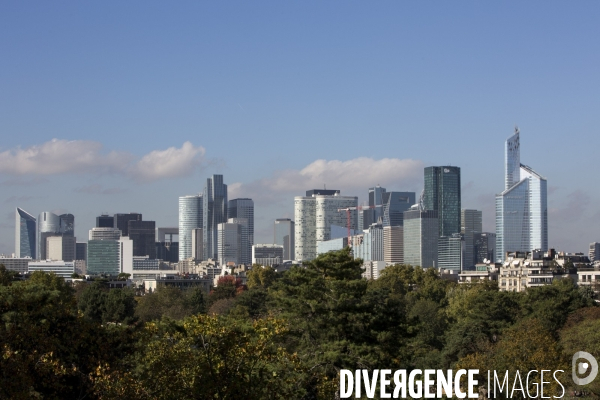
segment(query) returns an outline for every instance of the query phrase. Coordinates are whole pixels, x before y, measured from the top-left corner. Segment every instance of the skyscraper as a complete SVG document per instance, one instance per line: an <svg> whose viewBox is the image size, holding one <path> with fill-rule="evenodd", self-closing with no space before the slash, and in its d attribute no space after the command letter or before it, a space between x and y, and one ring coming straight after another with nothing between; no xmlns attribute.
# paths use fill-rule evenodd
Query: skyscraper
<svg viewBox="0 0 600 400"><path fill-rule="evenodd" d="M431 210L423 210L415 205L408 211L404 212L404 233L403 237L404 247L404 263L414 266L420 266L424 268L433 267L437 267L439 230L438 215L437 211Z"/></svg>
<svg viewBox="0 0 600 400"><path fill-rule="evenodd" d="M385 226L383 229L384 253L384 261L387 263L400 264L404 263L404 226Z"/></svg>
<svg viewBox="0 0 600 400"><path fill-rule="evenodd" d="M133 256L147 256L151 259L156 259L156 245L155 238L156 234L155 227L155 221L142 221L130 220L128 223L128 237L133 241Z"/></svg>
<svg viewBox="0 0 600 400"><path fill-rule="evenodd" d="M251 264L252 254L252 246L254 243L254 203L252 199L246 198L239 198L237 199L229 200L227 211L228 220L232 218L236 219L238 218L247 220L247 240L244 245L245 246L242 250L242 258L241 262L247 264Z"/></svg>
<svg viewBox="0 0 600 400"><path fill-rule="evenodd" d="M138 213L119 213L114 215L114 228L121 230L123 236L129 236L128 225L129 221L142 221L142 214Z"/></svg>
<svg viewBox="0 0 600 400"><path fill-rule="evenodd" d="M448 237L444 236L438 238L438 261L436 267L448 270L463 271L464 246L465 242L462 234L457 233Z"/></svg>
<svg viewBox="0 0 600 400"><path fill-rule="evenodd" d="M283 260L292 260L295 258L294 255L295 239L294 241L295 224L293 220L285 218L287 219L276 219L274 225L274 244L278 245L283 246Z"/></svg>
<svg viewBox="0 0 600 400"><path fill-rule="evenodd" d="M461 209L461 233L463 234L464 242L464 254L463 265L465 268L469 268L473 266L477 263L477 255L474 250L475 246L475 235L482 232L482 212L477 210L467 209Z"/></svg>
<svg viewBox="0 0 600 400"><path fill-rule="evenodd" d="M240 238L238 246L239 248L239 254L238 263L243 264L250 265L252 257L252 246L249 245L249 224L248 219L244 218L229 218L227 222L230 223L234 223L240 225Z"/></svg>
<svg viewBox="0 0 600 400"><path fill-rule="evenodd" d="M383 226L403 226L403 213L411 208L410 207L416 203L415 198L415 192L384 192L382 195L383 208L382 206L383 220Z"/></svg>
<svg viewBox="0 0 600 400"><path fill-rule="evenodd" d="M236 264L240 264L242 239L242 224L231 222L226 223L218 223L217 230L218 234L217 237L218 259L221 266L225 265L229 262Z"/></svg>
<svg viewBox="0 0 600 400"><path fill-rule="evenodd" d="M99 215L101 216L96 217L96 227L110 227L110 228L114 227L114 216L112 216L105 214Z"/></svg>
<svg viewBox="0 0 600 400"><path fill-rule="evenodd" d="M320 191L316 189L307 192L307 196L295 196L295 259L302 261L309 261L313 259L317 256L317 242L331 240L331 229L335 226L347 228L347 215L345 211L337 211L342 208L357 207L358 199L356 196L343 196L339 195L339 190L332 190L327 193L334 193L329 195L314 194ZM357 230L357 215L356 210L350 210L350 229Z"/></svg>
<svg viewBox="0 0 600 400"><path fill-rule="evenodd" d="M192 257L192 231L198 228L203 229L203 199L202 195L179 196L179 260L182 261ZM202 254L203 250L198 253Z"/></svg>
<svg viewBox="0 0 600 400"><path fill-rule="evenodd" d="M529 167L520 163L520 131L515 127L515 133L505 142L505 190L496 196L496 258L497 262L504 262L505 252L519 251L526 252L538 249L542 251L548 251L547 180Z"/></svg>
<svg viewBox="0 0 600 400"><path fill-rule="evenodd" d="M227 206L227 185L223 183L223 175L213 175L212 178L208 178L203 194L203 227L204 255L205 259L211 258L218 259L218 224L227 222L228 215Z"/></svg>
<svg viewBox="0 0 600 400"><path fill-rule="evenodd" d="M38 240L38 249L37 254L40 259L44 260L48 258L46 251L47 242L47 238L51 236L62 236L63 232L63 220L57 215L51 212L41 212L37 220Z"/></svg>
<svg viewBox="0 0 600 400"><path fill-rule="evenodd" d="M35 259L37 254L36 249L36 218L22 209L16 207L15 216L16 214L15 229L15 254L17 258L32 257L30 258Z"/></svg>
<svg viewBox="0 0 600 400"><path fill-rule="evenodd" d="M594 243L590 243L589 250L589 258L591 262L598 261L600 260L600 243L598 242L592 242Z"/></svg>
<svg viewBox="0 0 600 400"><path fill-rule="evenodd" d="M451 166L426 167L424 171L424 190L423 205L425 210L433 210L438 212L439 236L450 236L455 233L460 233L461 229L460 213L461 207L461 189L460 168Z"/></svg>

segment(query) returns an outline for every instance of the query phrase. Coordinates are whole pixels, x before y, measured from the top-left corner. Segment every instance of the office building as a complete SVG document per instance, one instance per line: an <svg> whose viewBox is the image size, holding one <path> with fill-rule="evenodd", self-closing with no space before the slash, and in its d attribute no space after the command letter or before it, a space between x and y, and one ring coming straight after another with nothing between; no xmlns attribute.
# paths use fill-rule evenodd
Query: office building
<svg viewBox="0 0 600 400"><path fill-rule="evenodd" d="M106 214L102 214L102 215L96 217L96 227L101 228L113 228L114 226L114 216L111 216Z"/></svg>
<svg viewBox="0 0 600 400"><path fill-rule="evenodd" d="M317 243L321 241L327 241L331 239L331 230L333 226L343 227L347 229L347 215L346 211L338 211L338 209L357 207L358 199L356 196L341 196L338 190L334 190L332 195L313 194L309 196L299 196L295 197L295 256L298 261L309 261L313 259L317 256ZM350 211L350 229L356 230L358 225L356 209ZM319 191L316 189L307 192L307 194Z"/></svg>
<svg viewBox="0 0 600 400"><path fill-rule="evenodd" d="M383 222L383 226L403 226L403 213L411 208L410 207L416 203L415 198L415 192L384 192L382 195L383 208L382 206Z"/></svg>
<svg viewBox="0 0 600 400"><path fill-rule="evenodd" d="M463 261L463 256L465 245L462 234L456 233L449 237L443 236L438 238L438 260L437 267L446 270L452 270L460 272L462 271Z"/></svg>
<svg viewBox="0 0 600 400"><path fill-rule="evenodd" d="M295 223L290 219L284 218L282 219L276 219L274 225L274 242L275 244L283 246L283 260L294 260L295 258L294 252L295 242L294 238L295 230Z"/></svg>
<svg viewBox="0 0 600 400"><path fill-rule="evenodd" d="M589 249L589 258L591 262L598 261L600 261L600 243L598 242L594 242L590 244Z"/></svg>
<svg viewBox="0 0 600 400"><path fill-rule="evenodd" d="M118 240L122 235L121 229L113 228L95 228L90 229L88 240Z"/></svg>
<svg viewBox="0 0 600 400"><path fill-rule="evenodd" d="M252 246L252 265L256 264L264 266L268 266L279 265L283 263L284 257L284 247L280 245L272 244L257 244Z"/></svg>
<svg viewBox="0 0 600 400"><path fill-rule="evenodd" d="M488 232L484 232L480 233L475 233L474 238L474 252L476 259L476 264L484 263L485 260L494 262L495 258L496 234Z"/></svg>
<svg viewBox="0 0 600 400"><path fill-rule="evenodd" d="M74 236L75 227L75 223L74 221L75 219L73 214L60 214L59 217L61 221L62 229L62 235L65 236Z"/></svg>
<svg viewBox="0 0 600 400"><path fill-rule="evenodd" d="M17 272L21 274L27 273L28 269L28 265L33 259L29 257L7 257L3 255L0 255L0 265L4 265L6 269Z"/></svg>
<svg viewBox="0 0 600 400"><path fill-rule="evenodd" d="M80 260L84 261L87 260L87 242L77 242L76 245L76 260Z"/></svg>
<svg viewBox="0 0 600 400"><path fill-rule="evenodd" d="M404 212L404 235L403 239L404 247L404 263L414 266L420 266L424 268L433 267L437 267L437 260L439 229L438 215L436 210L424 210L415 205L408 211Z"/></svg>
<svg viewBox="0 0 600 400"><path fill-rule="evenodd" d="M368 205L372 207L373 213L373 220L368 224L364 224L366 230L371 224L376 223L382 218L383 214L383 208L382 210L383 202L383 196L385 192L386 194L386 189L378 185L375 187L369 188L368 195Z"/></svg>
<svg viewBox="0 0 600 400"><path fill-rule="evenodd" d="M219 223L217 227L218 237L217 235L218 255L219 264L224 267L227 263L240 264L242 249L242 225L238 223L228 222L226 223Z"/></svg>
<svg viewBox="0 0 600 400"><path fill-rule="evenodd" d="M461 232L461 187L460 168L451 166L434 166L425 168L424 175L423 206L425 210L432 210L437 211L437 215L439 227L439 232L438 236L451 236L452 234Z"/></svg>
<svg viewBox="0 0 600 400"><path fill-rule="evenodd" d="M203 229L200 227L192 230L191 234L192 244L192 249L191 258L196 261L200 261L204 260L203 255Z"/></svg>
<svg viewBox="0 0 600 400"><path fill-rule="evenodd" d="M313 189L311 190L307 190L306 193L306 197L311 197L314 195L318 195L331 196L338 195L340 194L340 190L336 190L318 189Z"/></svg>
<svg viewBox="0 0 600 400"><path fill-rule="evenodd" d="M121 230L123 236L129 236L129 232L128 229L130 221L142 221L142 214L138 213L118 213L114 215L114 228Z"/></svg>
<svg viewBox="0 0 600 400"><path fill-rule="evenodd" d="M35 259L37 254L36 237L36 218L22 209L20 208L16 208L15 215L16 215L15 228L15 254L17 258L28 257Z"/></svg>
<svg viewBox="0 0 600 400"><path fill-rule="evenodd" d="M251 264L252 254L252 246L254 243L254 203L252 199L246 198L239 198L237 199L229 200L227 209L228 223L230 219L235 219L246 220L245 226L247 231L247 240L244 242L242 250L242 263L247 264Z"/></svg>
<svg viewBox="0 0 600 400"><path fill-rule="evenodd" d="M179 196L179 260L185 260L192 257L192 230L199 228L203 229L203 199L202 195Z"/></svg>
<svg viewBox="0 0 600 400"><path fill-rule="evenodd" d="M520 131L516 128L514 134L505 141L505 190L496 196L496 262L503 262L507 252L526 252L535 250L548 251L547 180L532 169L520 163Z"/></svg>
<svg viewBox="0 0 600 400"><path fill-rule="evenodd" d="M128 236L133 242L133 256L138 257L142 257L147 256L151 259L156 259L156 227L155 221L144 221L130 220L128 223Z"/></svg>
<svg viewBox="0 0 600 400"><path fill-rule="evenodd" d="M474 267L477 262L477 255L475 252L475 234L482 232L482 211L467 209L461 209L461 232L463 236L465 249L464 250L463 266L467 268Z"/></svg>
<svg viewBox="0 0 600 400"><path fill-rule="evenodd" d="M48 257L46 250L47 238L53 236L62 236L64 231L63 220L57 215L51 212L41 212L37 220L38 242L38 249L37 253L39 258L43 260L47 259Z"/></svg>
<svg viewBox="0 0 600 400"><path fill-rule="evenodd" d="M163 241L165 242L156 242L156 259L165 261L166 262L177 263L179 260L179 242Z"/></svg>
<svg viewBox="0 0 600 400"><path fill-rule="evenodd" d="M371 256L368 261L384 261L384 246L385 248L383 224L379 223L372 223L366 230L370 242L371 250Z"/></svg>
<svg viewBox="0 0 600 400"><path fill-rule="evenodd" d="M50 260L59 261L63 261L70 262L75 260L76 252L76 238L72 236L68 236L53 236L47 237L47 241L46 248L47 255L46 259Z"/></svg>
<svg viewBox="0 0 600 400"><path fill-rule="evenodd" d="M223 175L213 175L212 178L208 178L203 194L203 222L204 258L218 259L218 224L227 222L228 215L227 204L228 206L227 185L223 183Z"/></svg>
<svg viewBox="0 0 600 400"><path fill-rule="evenodd" d="M332 239L325 241L319 241L317 244L317 255L324 254L333 251L338 251L348 247L348 237L339 237L341 238Z"/></svg>
<svg viewBox="0 0 600 400"><path fill-rule="evenodd" d="M179 227L157 227L156 230L156 242L176 242L180 240L178 240L179 232Z"/></svg>
<svg viewBox="0 0 600 400"><path fill-rule="evenodd" d="M127 237L123 237L116 240L112 239L106 239L102 240L94 239L88 241L87 270L88 274L93 275L103 274L110 275L117 275L122 272L132 273L133 267L133 242ZM101 229L111 229L109 228L98 228Z"/></svg>
<svg viewBox="0 0 600 400"><path fill-rule="evenodd" d="M384 255L384 262L392 264L404 264L404 226L385 226L383 229Z"/></svg>
<svg viewBox="0 0 600 400"><path fill-rule="evenodd" d="M63 278L70 278L75 272L75 265L73 261L68 262L66 261L43 260L39 261L30 261L28 265L28 273L32 273L38 271L42 271L48 273L52 273Z"/></svg>

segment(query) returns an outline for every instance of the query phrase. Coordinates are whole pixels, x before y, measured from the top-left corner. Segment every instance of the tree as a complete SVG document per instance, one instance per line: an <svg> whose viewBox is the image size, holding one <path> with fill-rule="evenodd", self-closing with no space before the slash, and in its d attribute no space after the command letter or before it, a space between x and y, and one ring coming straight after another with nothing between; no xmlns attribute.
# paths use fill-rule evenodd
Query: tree
<svg viewBox="0 0 600 400"><path fill-rule="evenodd" d="M135 311L135 316L144 322L158 320L165 317L177 320L195 314L205 312L205 302L203 294L199 288L184 290L175 287L165 286L159 288L151 294L146 294L138 299Z"/></svg>
<svg viewBox="0 0 600 400"><path fill-rule="evenodd" d="M247 272L247 284L249 289L260 287L265 288L265 289L272 285L272 284L276 278L276 272L271 266L263 267L255 264L251 270Z"/></svg>
<svg viewBox="0 0 600 400"><path fill-rule="evenodd" d="M9 270L2 264L0 264L0 286L8 286L12 284L12 283L18 275L19 274L15 271Z"/></svg>
<svg viewBox="0 0 600 400"><path fill-rule="evenodd" d="M135 321L134 315L136 303L134 297L134 293L133 289L127 288L117 289L110 290L104 300L104 307L102 315L102 323L122 323L129 324Z"/></svg>

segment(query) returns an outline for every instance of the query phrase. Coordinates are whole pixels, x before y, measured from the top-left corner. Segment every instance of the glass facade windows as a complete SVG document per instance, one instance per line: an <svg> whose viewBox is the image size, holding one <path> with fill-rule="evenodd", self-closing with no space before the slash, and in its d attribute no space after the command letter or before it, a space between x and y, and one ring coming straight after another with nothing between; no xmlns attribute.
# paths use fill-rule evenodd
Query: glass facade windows
<svg viewBox="0 0 600 400"><path fill-rule="evenodd" d="M442 166L438 167L427 167L424 171L424 200L423 202L425 210L433 210L438 212L439 236L450 236L461 231L461 189L460 168L451 166Z"/></svg>

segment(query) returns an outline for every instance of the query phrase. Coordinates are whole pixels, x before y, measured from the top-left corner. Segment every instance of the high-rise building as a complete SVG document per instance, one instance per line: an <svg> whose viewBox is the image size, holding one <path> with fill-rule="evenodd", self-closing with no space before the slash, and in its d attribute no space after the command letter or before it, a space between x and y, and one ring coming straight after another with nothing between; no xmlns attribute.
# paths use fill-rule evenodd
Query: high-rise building
<svg viewBox="0 0 600 400"><path fill-rule="evenodd" d="M374 213L373 217L375 218L370 223L377 223L381 217L382 220L383 212L382 208L383 202L383 194L386 193L386 189L378 185L375 187L369 188L368 197L368 202L369 206L376 207L372 209ZM366 228L371 224L367 224L364 229L368 229Z"/></svg>
<svg viewBox="0 0 600 400"><path fill-rule="evenodd" d="M423 204L425 210L433 210L438 212L439 236L450 236L455 233L460 233L461 229L460 211L461 209L461 187L460 168L451 166L431 166L424 169L424 181Z"/></svg>
<svg viewBox="0 0 600 400"><path fill-rule="evenodd" d="M41 212L37 220L38 240L38 249L37 253L39 258L43 260L47 259L48 257L46 250L47 238L53 236L62 236L64 231L63 220L57 215L51 212Z"/></svg>
<svg viewBox="0 0 600 400"><path fill-rule="evenodd" d="M130 220L128 223L128 236L133 242L133 256L140 257L147 256L151 259L156 259L156 246L155 242L156 232L155 221L142 221Z"/></svg>
<svg viewBox="0 0 600 400"><path fill-rule="evenodd" d="M77 242L76 245L76 260L80 260L85 261L87 260L87 242Z"/></svg>
<svg viewBox="0 0 600 400"><path fill-rule="evenodd" d="M133 248L133 242L127 237L122 237L117 240L112 239L96 240L88 240L87 268L87 272L92 275L102 274L117 275L122 272L132 270Z"/></svg>
<svg viewBox="0 0 600 400"><path fill-rule="evenodd" d="M438 262L436 267L448 270L463 271L463 258L465 243L462 234L456 233L449 237L443 236L438 238Z"/></svg>
<svg viewBox="0 0 600 400"><path fill-rule="evenodd" d="M162 260L175 263L179 261L179 243L178 239L179 235L179 227L158 227L156 230L156 259Z"/></svg>
<svg viewBox="0 0 600 400"><path fill-rule="evenodd" d="M600 243L598 242L592 242L594 243L590 243L589 250L589 258L591 262L598 261L600 261Z"/></svg>
<svg viewBox="0 0 600 400"><path fill-rule="evenodd" d="M267 266L280 265L283 261L284 257L283 256L284 249L283 246L274 244L258 244L252 246L252 264L258 264L263 266Z"/></svg>
<svg viewBox="0 0 600 400"><path fill-rule="evenodd" d="M185 260L192 257L192 230L199 228L203 229L203 199L202 195L179 196L179 260Z"/></svg>
<svg viewBox="0 0 600 400"><path fill-rule="evenodd" d="M114 228L92 228L89 232L88 240L118 240L121 238L122 234L121 230Z"/></svg>
<svg viewBox="0 0 600 400"><path fill-rule="evenodd" d="M463 266L466 268L474 267L477 262L477 256L474 250L475 244L475 233L482 233L482 211L467 209L461 209L461 230L464 240L464 251Z"/></svg>
<svg viewBox="0 0 600 400"><path fill-rule="evenodd" d="M474 236L474 252L476 259L476 263L483 263L484 260L491 261L495 260L496 233L483 232L481 233L476 233Z"/></svg>
<svg viewBox="0 0 600 400"><path fill-rule="evenodd" d="M295 242L294 238L295 226L294 222L290 219L285 218L283 219L276 219L274 225L274 244L281 245L283 248L283 260L291 260L295 259L294 252Z"/></svg>
<svg viewBox="0 0 600 400"><path fill-rule="evenodd" d="M76 238L68 235L62 236L53 236L47 237L46 251L47 255L46 259L58 261L63 261L70 262L75 260L76 246Z"/></svg>
<svg viewBox="0 0 600 400"><path fill-rule="evenodd" d="M20 208L16 208L15 215L16 215L15 228L15 252L16 258L21 258L30 257L35 260L37 254L36 249L36 218L22 209Z"/></svg>
<svg viewBox="0 0 600 400"><path fill-rule="evenodd" d="M203 260L203 230L200 226L199 228L192 229L191 236L192 240L192 249L191 256L195 261L199 261Z"/></svg>
<svg viewBox="0 0 600 400"><path fill-rule="evenodd" d="M529 167L520 163L520 133L517 127L514 134L505 142L505 190L496 196L496 261L503 262L506 252L529 252L533 250L548 251L547 180Z"/></svg>
<svg viewBox="0 0 600 400"><path fill-rule="evenodd" d="M387 263L396 264L400 264L404 263L404 226L385 226L383 229L384 253L384 261Z"/></svg>
<svg viewBox="0 0 600 400"><path fill-rule="evenodd" d="M96 227L103 227L113 228L114 226L114 216L111 216L106 214L102 214L102 215L96 217Z"/></svg>
<svg viewBox="0 0 600 400"><path fill-rule="evenodd" d="M229 222L225 223L219 223L217 227L218 231L217 243L218 247L218 259L221 266L223 266L230 262L235 264L239 264L241 259L242 235L242 225L238 223Z"/></svg>
<svg viewBox="0 0 600 400"><path fill-rule="evenodd" d="M123 236L129 236L128 225L130 221L142 221L142 214L138 213L119 213L114 215L114 228L121 230Z"/></svg>
<svg viewBox="0 0 600 400"><path fill-rule="evenodd" d="M254 243L254 203L252 199L246 198L239 198L228 201L228 210L227 208L228 222L230 218L239 219L245 219L247 222L247 239L242 250L242 263L247 264L251 264L252 252L252 246Z"/></svg>
<svg viewBox="0 0 600 400"><path fill-rule="evenodd" d="M403 239L404 247L404 263L414 266L420 266L424 268L433 267L437 267L439 229L438 214L436 210L422 210L415 205L408 211L404 212L404 235Z"/></svg>
<svg viewBox="0 0 600 400"><path fill-rule="evenodd" d="M415 198L415 192L384 192L382 195L383 208L382 206L383 220L383 226L403 226L403 213L411 208L410 207L416 203Z"/></svg>
<svg viewBox="0 0 600 400"><path fill-rule="evenodd" d="M213 175L212 178L208 178L203 194L203 229L204 251L204 258L218 259L218 224L222 223L226 223L228 217L227 202L227 185L223 183L223 175Z"/></svg>
<svg viewBox="0 0 600 400"><path fill-rule="evenodd" d="M347 215L345 211L338 211L338 209L353 207L357 207L358 199L356 196L341 196L338 190L332 190L332 195L313 194L309 196L295 196L295 256L297 260L304 261L309 261L313 259L317 256L317 242L331 240L331 228L335 226L347 228ZM357 230L357 215L356 210L350 210L350 229ZM306 193L318 192L317 188Z"/></svg>
<svg viewBox="0 0 600 400"><path fill-rule="evenodd" d="M227 222L230 223L235 223L241 225L241 233L239 247L239 258L238 263L241 264L250 265L252 257L252 247L249 242L249 224L248 219L244 218L229 218Z"/></svg>

